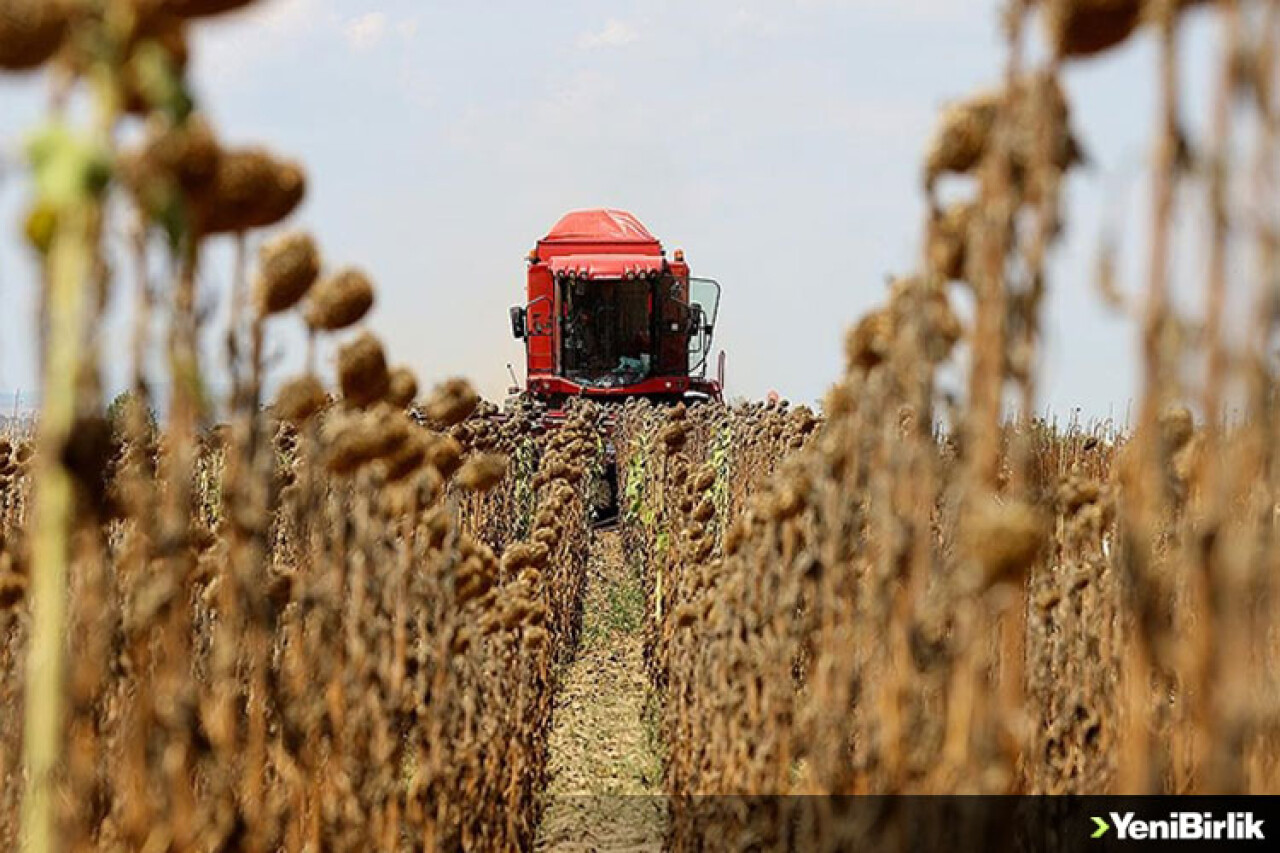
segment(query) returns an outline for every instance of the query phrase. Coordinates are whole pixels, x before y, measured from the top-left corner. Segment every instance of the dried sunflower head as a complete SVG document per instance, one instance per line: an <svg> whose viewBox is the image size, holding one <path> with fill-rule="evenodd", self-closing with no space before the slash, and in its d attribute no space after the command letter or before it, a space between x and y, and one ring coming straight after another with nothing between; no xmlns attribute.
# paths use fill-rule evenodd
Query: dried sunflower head
<svg viewBox="0 0 1280 853"><path fill-rule="evenodd" d="M347 268L323 280L312 290L305 313L306 320L314 330L334 331L349 327L363 319L374 303L374 289L369 277L359 270Z"/></svg>
<svg viewBox="0 0 1280 853"><path fill-rule="evenodd" d="M417 395L418 387L417 380L413 372L409 368L401 366L391 370L389 380L387 399L391 404L399 408L407 408L411 406Z"/></svg>
<svg viewBox="0 0 1280 853"><path fill-rule="evenodd" d="M289 216L301 202L306 192L306 175L299 164L280 159L261 148L226 151L219 159L215 179L199 201L198 212L201 231L206 234L235 233L274 225Z"/></svg>
<svg viewBox="0 0 1280 853"><path fill-rule="evenodd" d="M1142 24L1143 0L1049 0L1044 9L1043 20L1049 44L1059 57L1086 57L1102 52L1125 41Z"/></svg>
<svg viewBox="0 0 1280 853"><path fill-rule="evenodd" d="M364 332L340 349L338 360L338 374L344 398L356 406L367 407L384 398L387 392L390 380L383 348L376 336L369 332Z"/></svg>
<svg viewBox="0 0 1280 853"><path fill-rule="evenodd" d="M329 401L328 395L317 377L307 374L290 380L281 386L272 408L274 415L284 421L292 423L303 423L325 408Z"/></svg>
<svg viewBox="0 0 1280 853"><path fill-rule="evenodd" d="M279 235L263 245L259 253L259 272L257 282L257 300L262 314L273 314L285 311L297 304L312 286L320 272L320 255L313 238L305 232L295 231Z"/></svg>
<svg viewBox="0 0 1280 853"><path fill-rule="evenodd" d="M423 406L423 413L431 420L447 427L460 423L474 412L480 401L470 383L463 379L455 378L440 384L433 390Z"/></svg>
<svg viewBox="0 0 1280 853"><path fill-rule="evenodd" d="M52 57L63 43L70 21L68 4L62 0L5 0L0 5L0 71L23 71L35 69Z"/></svg>
<svg viewBox="0 0 1280 853"><path fill-rule="evenodd" d="M481 492L489 490L498 484L506 474L507 466L507 458L497 454L482 454L473 457L466 462L457 473L456 481L461 487L470 491Z"/></svg>
<svg viewBox="0 0 1280 853"><path fill-rule="evenodd" d="M1021 579L1046 547L1048 536L1048 523L1040 511L1024 502L1012 499L1003 500L992 496L984 496L975 500L961 518L960 543L962 552L982 572L978 583L984 588L1003 582L1015 582Z"/></svg>

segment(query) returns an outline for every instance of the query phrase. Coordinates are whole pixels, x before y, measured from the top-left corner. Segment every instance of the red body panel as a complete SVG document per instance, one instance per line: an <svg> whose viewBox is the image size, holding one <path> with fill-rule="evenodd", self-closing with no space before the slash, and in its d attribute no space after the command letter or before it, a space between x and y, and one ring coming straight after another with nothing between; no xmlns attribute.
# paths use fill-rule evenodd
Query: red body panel
<svg viewBox="0 0 1280 853"><path fill-rule="evenodd" d="M677 260L667 261L661 244L633 214L617 210L598 209L571 212L563 217L538 244L529 257L526 311L527 391L545 401L580 396L616 399L631 396L678 397L692 391L719 399L722 390L718 381L689 376L687 339L664 336L654 364L654 374L640 382L610 387L584 386L562 375L559 354L561 350L560 306L557 276L571 275L584 280L618 280L654 277L666 273L676 280L676 296L687 303L689 268L677 252ZM662 322L678 322L678 316L662 316Z"/></svg>
<svg viewBox="0 0 1280 853"><path fill-rule="evenodd" d="M554 275L567 274L589 279L615 279L630 278L640 275L659 274L663 269L663 260L660 255L620 254L589 254L559 255L550 259L549 266Z"/></svg>
<svg viewBox="0 0 1280 853"><path fill-rule="evenodd" d="M558 348L558 336L555 329L556 304L553 277L549 268L544 265L531 265L528 274L528 305L527 370L529 375L554 372L556 365L555 354Z"/></svg>

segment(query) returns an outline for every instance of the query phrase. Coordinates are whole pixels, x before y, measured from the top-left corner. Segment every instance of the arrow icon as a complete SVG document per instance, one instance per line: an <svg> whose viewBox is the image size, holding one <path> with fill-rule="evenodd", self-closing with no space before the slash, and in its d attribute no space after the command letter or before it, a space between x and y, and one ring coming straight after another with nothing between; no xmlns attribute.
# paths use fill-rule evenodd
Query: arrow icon
<svg viewBox="0 0 1280 853"><path fill-rule="evenodd" d="M1110 828L1107 822L1099 817L1094 816L1092 819L1097 827L1091 836L1091 838L1096 839L1104 835Z"/></svg>

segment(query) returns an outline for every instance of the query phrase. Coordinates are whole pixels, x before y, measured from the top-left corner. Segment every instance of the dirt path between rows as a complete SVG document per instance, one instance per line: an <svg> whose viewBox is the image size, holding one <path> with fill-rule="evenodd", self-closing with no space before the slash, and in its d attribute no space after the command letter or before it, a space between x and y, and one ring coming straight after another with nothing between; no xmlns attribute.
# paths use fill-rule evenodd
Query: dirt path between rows
<svg viewBox="0 0 1280 853"><path fill-rule="evenodd" d="M617 531L601 531L594 535L585 595L582 636L577 656L561 675L549 744L549 781L536 850L543 851L661 851L667 813L661 795L661 765L656 746L656 734L646 715L647 686L642 656L643 593L638 575L625 558Z"/></svg>

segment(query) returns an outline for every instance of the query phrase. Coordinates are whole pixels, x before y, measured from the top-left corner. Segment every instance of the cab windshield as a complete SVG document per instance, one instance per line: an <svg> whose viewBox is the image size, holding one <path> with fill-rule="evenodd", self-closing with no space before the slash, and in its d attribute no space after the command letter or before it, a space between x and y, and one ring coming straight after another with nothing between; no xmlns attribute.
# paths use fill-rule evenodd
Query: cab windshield
<svg viewBox="0 0 1280 853"><path fill-rule="evenodd" d="M654 366L654 324L653 305L654 285L652 280L576 280L563 282L561 296L562 368L566 377L580 384L595 387L613 387L637 383L652 375Z"/></svg>

